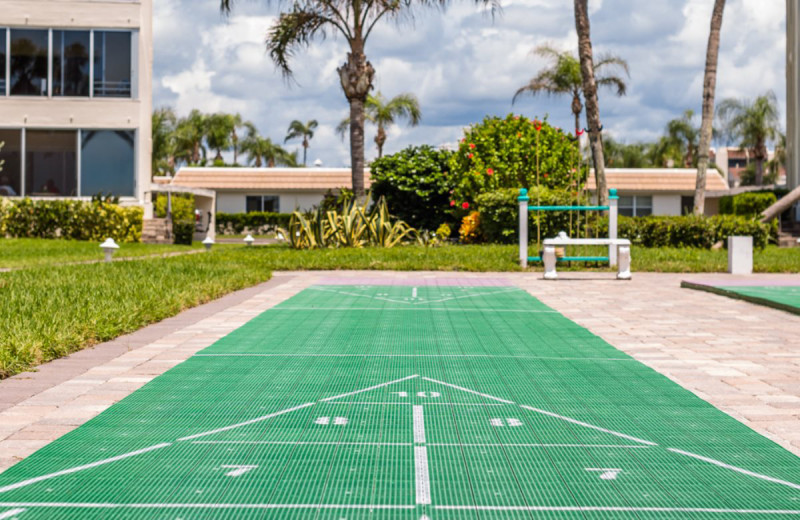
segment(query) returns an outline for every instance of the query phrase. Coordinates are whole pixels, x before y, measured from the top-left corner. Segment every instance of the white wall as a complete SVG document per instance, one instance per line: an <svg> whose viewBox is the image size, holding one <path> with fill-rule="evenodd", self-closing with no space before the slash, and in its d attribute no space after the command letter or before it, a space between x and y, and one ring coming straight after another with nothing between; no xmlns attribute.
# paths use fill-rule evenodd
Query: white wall
<svg viewBox="0 0 800 520"><path fill-rule="evenodd" d="M681 216L681 194L655 194L652 196L653 206L653 215L662 216Z"/></svg>
<svg viewBox="0 0 800 520"><path fill-rule="evenodd" d="M228 213L244 213L246 210L246 196L279 196L279 208L281 213L290 213L296 209L303 211L310 210L312 206L319 205L324 196L325 191L314 192L302 191L304 192L282 191L229 191L217 190L217 211Z"/></svg>

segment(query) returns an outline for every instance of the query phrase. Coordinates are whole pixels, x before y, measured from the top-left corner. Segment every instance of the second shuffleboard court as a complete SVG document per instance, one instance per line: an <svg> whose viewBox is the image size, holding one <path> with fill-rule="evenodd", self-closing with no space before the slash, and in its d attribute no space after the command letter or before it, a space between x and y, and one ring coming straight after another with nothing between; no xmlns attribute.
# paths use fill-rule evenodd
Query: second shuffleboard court
<svg viewBox="0 0 800 520"><path fill-rule="evenodd" d="M209 518L428 519L621 519L800 518L800 459L715 408L514 287L316 285L268 311L161 376L90 421L0 475L0 519L204 519Z"/></svg>

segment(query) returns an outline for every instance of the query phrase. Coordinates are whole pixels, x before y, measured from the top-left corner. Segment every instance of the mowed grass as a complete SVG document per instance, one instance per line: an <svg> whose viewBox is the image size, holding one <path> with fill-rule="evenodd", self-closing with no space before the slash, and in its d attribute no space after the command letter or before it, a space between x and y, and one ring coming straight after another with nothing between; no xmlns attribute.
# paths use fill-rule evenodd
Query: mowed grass
<svg viewBox="0 0 800 520"><path fill-rule="evenodd" d="M0 268L21 268L42 265L53 265L98 260L105 258L98 242L22 238L20 239L0 239ZM115 254L115 258L129 258L177 252L185 252L202 248L202 244L196 243L191 246L166 244L122 243Z"/></svg>
<svg viewBox="0 0 800 520"><path fill-rule="evenodd" d="M266 263L269 256L242 249L217 250L211 253L124 262L38 267L0 274L0 378L4 378L42 363L65 355L90 345L109 340L223 295L268 280L271 275Z"/></svg>

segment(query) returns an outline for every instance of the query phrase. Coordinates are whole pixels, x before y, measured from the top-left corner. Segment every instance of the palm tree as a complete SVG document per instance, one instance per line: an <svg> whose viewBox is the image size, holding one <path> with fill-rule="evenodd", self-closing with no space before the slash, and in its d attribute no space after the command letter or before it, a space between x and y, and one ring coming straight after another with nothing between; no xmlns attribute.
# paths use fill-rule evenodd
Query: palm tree
<svg viewBox="0 0 800 520"><path fill-rule="evenodd" d="M580 115L583 110L583 85L580 62L570 51L560 51L549 45L540 45L533 50L534 54L551 60L551 65L543 69L525 85L517 90L512 100L512 105L522 94L571 95L572 99L571 109L575 119L575 126L576 136L581 130ZM627 62L622 58L610 54L606 54L594 63L594 69L597 76L596 81L598 86L608 86L615 87L617 96L625 96L627 89L627 85L619 72L624 72L625 76L629 76L629 70Z"/></svg>
<svg viewBox="0 0 800 520"><path fill-rule="evenodd" d="M689 168L693 166L696 155L696 151L698 146L697 141L701 130L693 125L694 111L686 110L681 118L674 119L669 122L666 127L666 142L677 150L679 150L684 167Z"/></svg>
<svg viewBox="0 0 800 520"><path fill-rule="evenodd" d="M379 91L375 96L370 94L365 105L365 116L366 120L378 126L375 140L378 150L378 158L382 157L383 147L387 138L385 128L395 123L398 118L407 118L410 126L417 126L421 119L421 112L418 99L413 94L407 93L396 96L387 102ZM336 131L344 138L345 133L350 124L350 118L345 118L337 127Z"/></svg>
<svg viewBox="0 0 800 520"><path fill-rule="evenodd" d="M725 0L715 0L712 16L707 51L704 79L702 115L698 153L698 166L693 208L693 213L699 215L704 214L706 178L709 161L709 152L713 131L712 127L714 116L715 95L720 36Z"/></svg>
<svg viewBox="0 0 800 520"><path fill-rule="evenodd" d="M297 160L296 153L289 153L279 145L275 144L268 138L264 138L260 136L254 126L248 127L248 133L242 141L240 149L242 153L247 155L251 164L259 168L265 164L269 167L273 167L279 164L293 167L297 166Z"/></svg>
<svg viewBox="0 0 800 520"><path fill-rule="evenodd" d="M365 54L367 41L378 21L384 18L397 20L413 18L416 7L446 6L447 0L297 0L292 3L289 11L281 13L269 30L266 40L266 46L272 60L282 71L287 78L292 76L290 62L299 48L307 46L317 37L323 38L330 33L340 34L350 47L346 62L337 70L342 88L350 106L350 144L352 187L357 197L364 195L364 138L365 104L372 85L375 71ZM223 12L229 13L235 0L219 0ZM497 0L474 0L483 3L492 2L493 10L498 5Z"/></svg>
<svg viewBox="0 0 800 520"><path fill-rule="evenodd" d="M239 136L237 130L242 129L248 130L253 124L248 121L244 121L241 115L237 113L232 115L233 122L233 126L231 134L231 142L233 154L233 164L238 166L239 144Z"/></svg>
<svg viewBox="0 0 800 520"><path fill-rule="evenodd" d="M728 99L722 101L718 107L719 116L728 135L733 139L738 141L741 148L752 149L755 162L755 179L756 185L762 185L764 174L764 164L768 157L767 142L776 140L780 134L779 115L775 93L769 91L751 102L746 100Z"/></svg>
<svg viewBox="0 0 800 520"><path fill-rule="evenodd" d="M215 162L219 162L223 161L222 150L229 150L232 146L232 136L235 130L236 124L235 117L230 114L222 113L217 113L211 115L206 118L205 133L206 142L210 148L216 150Z"/></svg>
<svg viewBox="0 0 800 520"><path fill-rule="evenodd" d="M304 124L298 120L294 120L290 123L284 143L293 139L302 138L303 154L303 166L307 166L307 151L310 145L309 141L313 138L314 131L318 126L318 122L315 120L311 120Z"/></svg>
<svg viewBox="0 0 800 520"><path fill-rule="evenodd" d="M170 174L174 172L176 149L176 139L175 134L177 119L173 109L165 107L154 111L152 115L152 171L153 175L160 174Z"/></svg>
<svg viewBox="0 0 800 520"><path fill-rule="evenodd" d="M196 165L206 158L206 149L203 143L205 137L207 124L207 116L203 114L198 110L194 108L187 117L180 119L177 123L175 132L176 146L176 159L182 160L186 163Z"/></svg>
<svg viewBox="0 0 800 520"><path fill-rule="evenodd" d="M578 38L578 52L581 68L581 74L583 82L583 91L586 107L586 113L589 137L595 171L596 185L599 205L603 206L607 204L608 198L604 156L602 140L602 126L600 120L597 92L597 84L594 73L594 64L590 30L590 23L588 13L588 0L574 0L574 13Z"/></svg>

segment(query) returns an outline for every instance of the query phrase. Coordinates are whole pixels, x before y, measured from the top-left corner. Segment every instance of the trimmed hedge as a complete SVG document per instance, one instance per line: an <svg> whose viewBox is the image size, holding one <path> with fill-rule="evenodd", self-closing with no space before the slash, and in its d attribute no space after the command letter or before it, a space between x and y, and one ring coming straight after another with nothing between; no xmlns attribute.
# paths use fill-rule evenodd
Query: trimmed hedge
<svg viewBox="0 0 800 520"><path fill-rule="evenodd" d="M283 213L262 212L240 213L224 213L220 212L216 214L216 229L218 234L222 235L243 234L241 233L263 234L276 231L277 227L288 228L291 214Z"/></svg>
<svg viewBox="0 0 800 520"><path fill-rule="evenodd" d="M119 242L139 242L141 238L143 210L139 207L124 207L104 201L55 200L9 199L0 197L0 236L12 238L60 238L93 241L102 241L110 237Z"/></svg>
<svg viewBox="0 0 800 520"><path fill-rule="evenodd" d="M507 188L479 195L476 199L476 206L481 215L480 222L480 229L483 237L486 241L494 243L516 243L518 239L518 205L519 189L513 188ZM541 232L542 238L555 237L559 231L570 231L570 216L568 212L542 212L537 217L537 212L530 211L529 216L529 236L532 240L536 241L536 219L541 217ZM537 187L529 189L530 204L535 204L538 199L542 205L570 205L575 201L567 191L540 187L537 195ZM579 226L577 217L578 213L573 213L573 232L578 232Z"/></svg>
<svg viewBox="0 0 800 520"><path fill-rule="evenodd" d="M724 244L729 236L753 236L754 247L763 248L768 244L772 231L771 226L746 217L731 215L718 215L710 217L687 215L679 216L619 217L618 228L618 237L630 239L634 245L646 247L676 247L709 248L721 240ZM608 221L606 217L598 223L601 236L608 236Z"/></svg>
<svg viewBox="0 0 800 520"><path fill-rule="evenodd" d="M756 217L777 201L777 197L775 193L771 192L748 192L730 196L724 196L720 200L719 214L730 215L738 215L752 217Z"/></svg>

